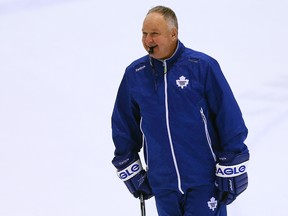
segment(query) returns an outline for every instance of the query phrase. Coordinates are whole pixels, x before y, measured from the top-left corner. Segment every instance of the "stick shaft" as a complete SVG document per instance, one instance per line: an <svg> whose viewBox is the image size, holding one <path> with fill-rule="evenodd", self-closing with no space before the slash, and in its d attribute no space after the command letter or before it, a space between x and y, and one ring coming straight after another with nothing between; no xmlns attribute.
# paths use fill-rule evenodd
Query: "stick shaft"
<svg viewBox="0 0 288 216"><path fill-rule="evenodd" d="M142 193L140 196L140 202L141 212L141 216L146 216L145 201Z"/></svg>

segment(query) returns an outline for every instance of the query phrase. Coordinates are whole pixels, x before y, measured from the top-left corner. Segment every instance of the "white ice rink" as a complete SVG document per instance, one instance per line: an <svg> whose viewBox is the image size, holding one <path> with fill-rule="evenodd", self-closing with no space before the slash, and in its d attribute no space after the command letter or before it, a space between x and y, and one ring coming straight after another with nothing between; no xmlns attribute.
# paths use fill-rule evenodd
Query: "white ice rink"
<svg viewBox="0 0 288 216"><path fill-rule="evenodd" d="M244 0L240 1L218 0L168 0L164 1L140 0L113 1L85 0L0 0L0 216L61 216L140 215L139 201L133 198L115 174L115 170L111 163L114 149L111 137L110 118L114 101L118 87L126 66L133 60L146 54L141 43L141 29L143 19L148 9L159 4L168 6L175 10L179 20L179 38L188 47L207 53L218 60L230 84L242 110L249 132L246 143L250 149L251 155L249 170L250 185L246 192L228 207L229 216L287 216L288 190L287 182L288 174L287 140L288 128L288 23L288 2L284 0ZM147 216L157 216L153 199L146 201Z"/></svg>

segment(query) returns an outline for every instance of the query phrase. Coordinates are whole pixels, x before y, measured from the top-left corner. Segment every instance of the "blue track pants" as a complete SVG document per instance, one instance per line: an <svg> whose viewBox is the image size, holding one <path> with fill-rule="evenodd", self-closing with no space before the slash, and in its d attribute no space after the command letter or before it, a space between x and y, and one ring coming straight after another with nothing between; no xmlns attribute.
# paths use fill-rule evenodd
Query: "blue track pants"
<svg viewBox="0 0 288 216"><path fill-rule="evenodd" d="M193 188L187 191L183 194L177 191L170 191L159 196L155 196L156 205L159 216L227 216L226 205L219 205L217 198L217 192L214 184Z"/></svg>

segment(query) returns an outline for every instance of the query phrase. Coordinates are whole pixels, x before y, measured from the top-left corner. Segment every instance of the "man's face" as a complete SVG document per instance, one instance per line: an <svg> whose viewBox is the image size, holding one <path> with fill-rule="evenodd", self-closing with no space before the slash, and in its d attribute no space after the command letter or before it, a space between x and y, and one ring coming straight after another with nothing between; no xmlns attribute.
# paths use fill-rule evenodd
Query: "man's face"
<svg viewBox="0 0 288 216"><path fill-rule="evenodd" d="M144 47L147 52L152 48L154 52L150 54L153 58L158 59L166 59L172 56L177 46L177 29L174 27L170 28L162 15L158 13L151 13L146 16L143 23L142 32L142 42Z"/></svg>

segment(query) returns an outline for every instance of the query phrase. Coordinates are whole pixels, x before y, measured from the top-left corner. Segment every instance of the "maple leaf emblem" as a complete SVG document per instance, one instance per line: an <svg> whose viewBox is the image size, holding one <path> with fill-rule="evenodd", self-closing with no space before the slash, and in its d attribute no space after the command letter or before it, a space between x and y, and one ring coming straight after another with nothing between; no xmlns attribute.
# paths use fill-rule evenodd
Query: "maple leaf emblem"
<svg viewBox="0 0 288 216"><path fill-rule="evenodd" d="M188 85L189 81L188 78L187 80L185 76L180 76L182 77L178 77L180 78L176 80L176 83L178 87L182 87L180 88L182 89Z"/></svg>
<svg viewBox="0 0 288 216"><path fill-rule="evenodd" d="M213 197L210 199L211 200L207 202L209 208L213 211L217 208L217 200Z"/></svg>

